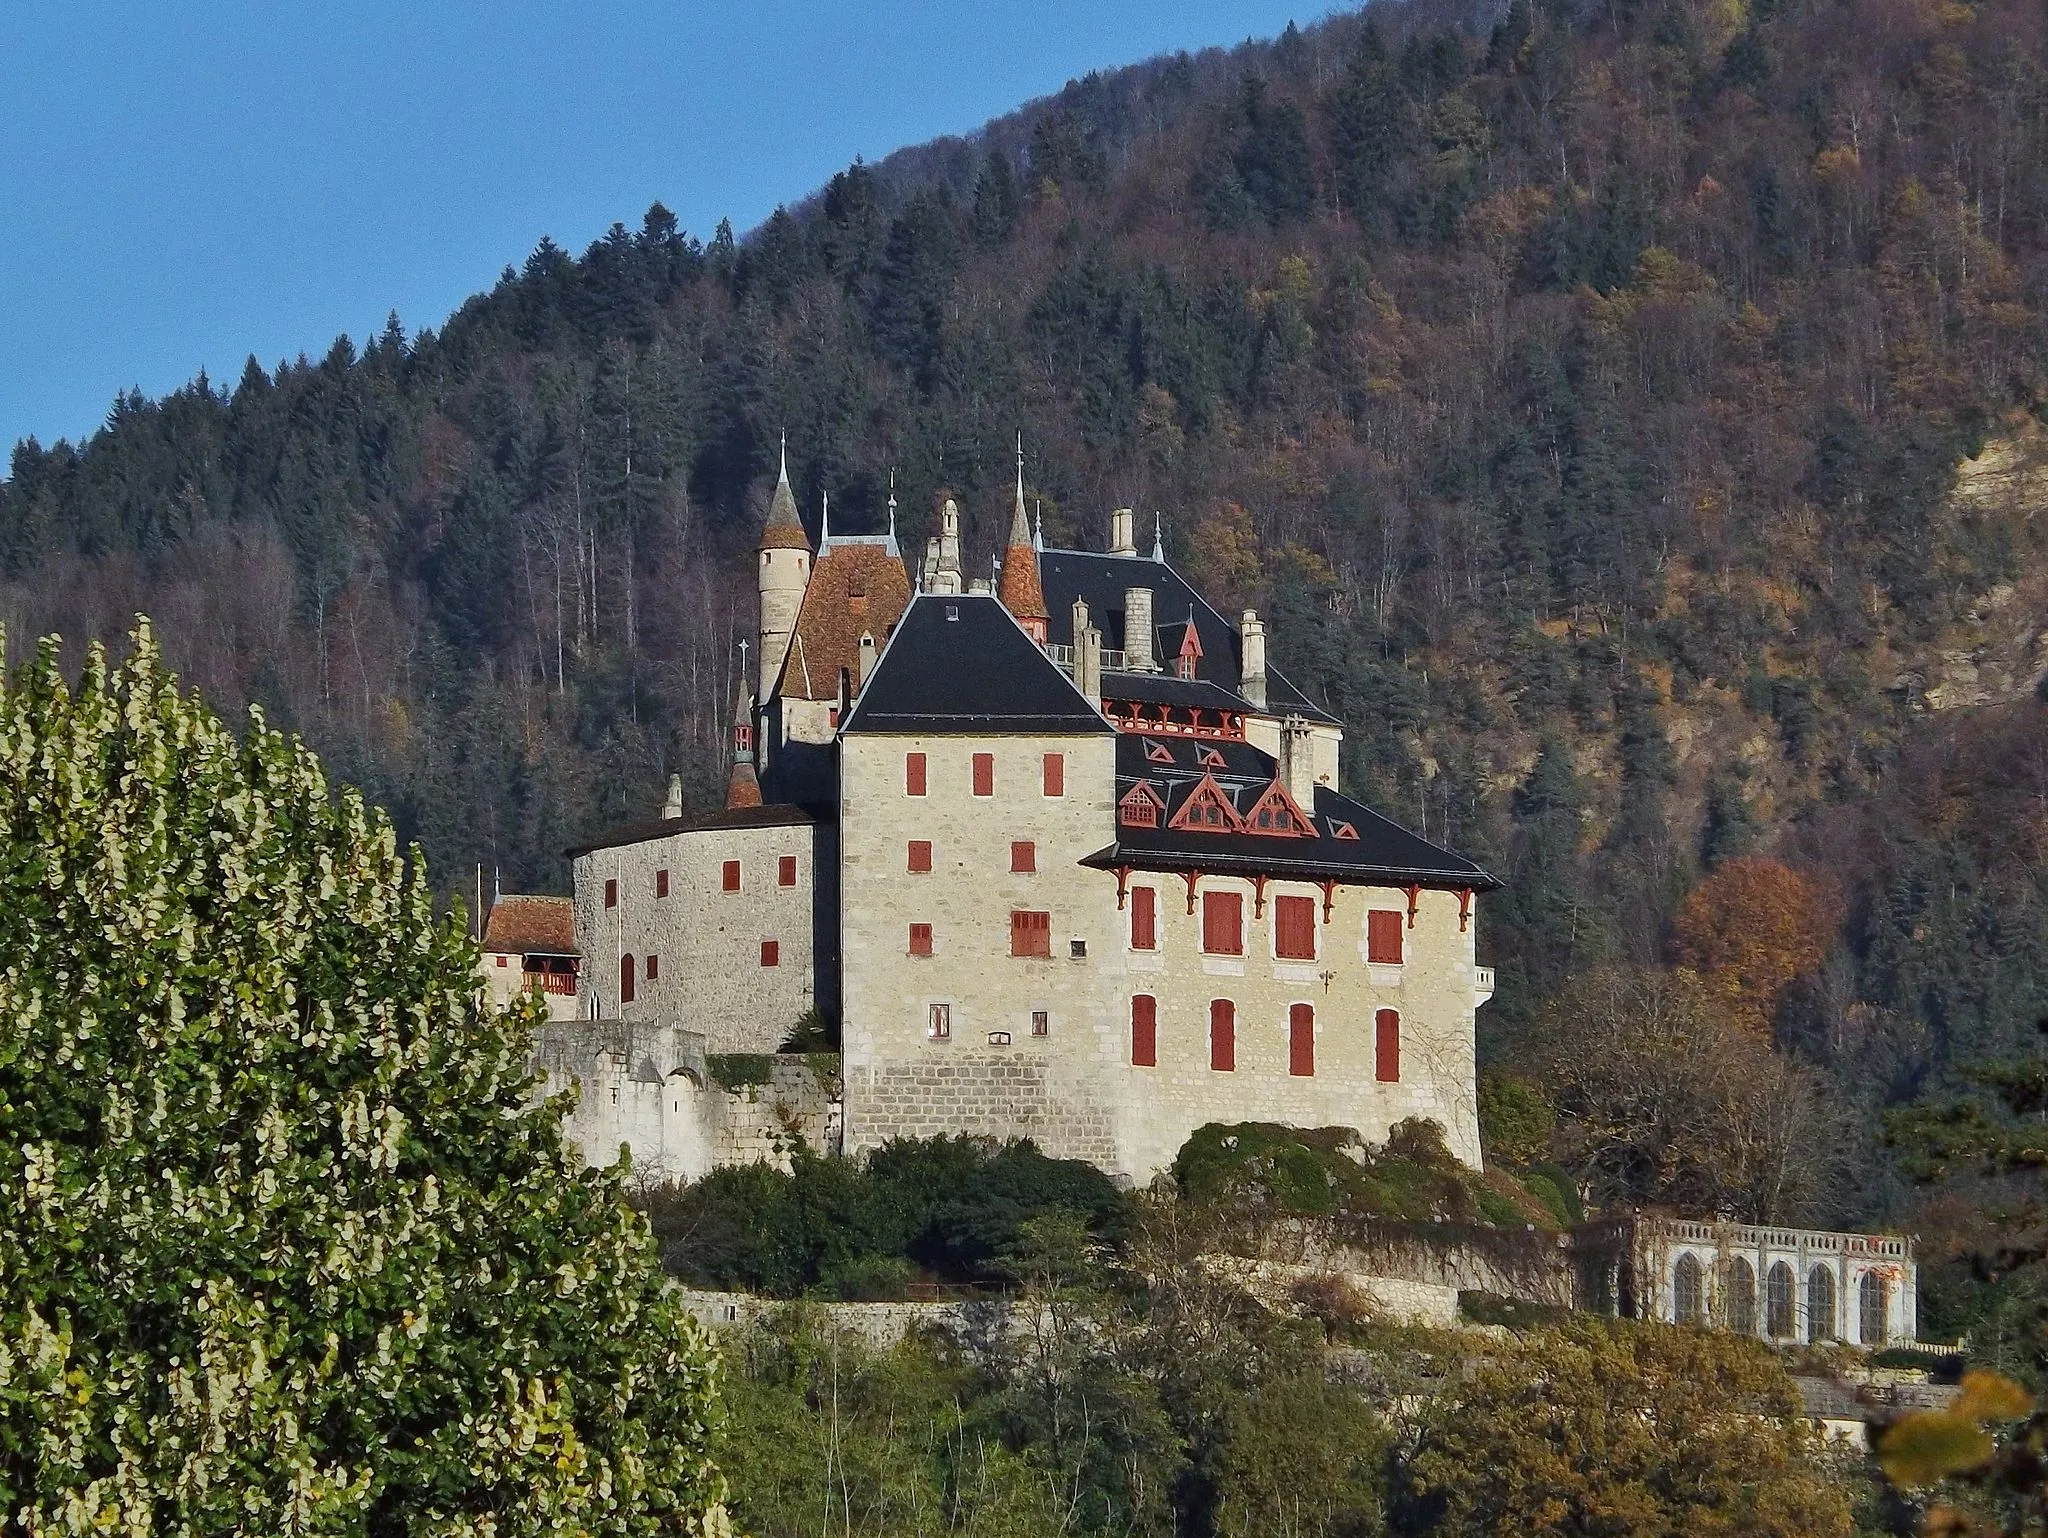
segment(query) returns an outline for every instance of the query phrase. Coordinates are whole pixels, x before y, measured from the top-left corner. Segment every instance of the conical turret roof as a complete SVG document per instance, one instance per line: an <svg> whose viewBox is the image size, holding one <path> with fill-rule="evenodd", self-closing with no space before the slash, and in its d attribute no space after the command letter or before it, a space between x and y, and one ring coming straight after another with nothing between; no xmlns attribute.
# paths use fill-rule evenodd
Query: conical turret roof
<svg viewBox="0 0 2048 1538"><path fill-rule="evenodd" d="M1036 548L1025 506L1020 466L1011 525L1004 554L998 595L1005 608L1020 620L1032 619L1044 621L1049 618L1042 587Z"/></svg>
<svg viewBox="0 0 2048 1538"><path fill-rule="evenodd" d="M785 446L782 456L778 480L771 499L759 547L763 550L780 548L812 550L811 542L801 523L788 477Z"/></svg>

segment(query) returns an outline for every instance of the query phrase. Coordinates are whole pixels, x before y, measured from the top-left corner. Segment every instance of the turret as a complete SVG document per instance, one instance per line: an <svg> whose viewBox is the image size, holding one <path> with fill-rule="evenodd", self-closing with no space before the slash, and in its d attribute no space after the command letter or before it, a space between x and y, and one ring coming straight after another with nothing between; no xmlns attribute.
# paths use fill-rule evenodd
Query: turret
<svg viewBox="0 0 2048 1538"><path fill-rule="evenodd" d="M760 614L759 694L765 699L775 689L793 634L812 567L812 547L799 519L787 473L786 446L758 549L758 571Z"/></svg>
<svg viewBox="0 0 2048 1538"><path fill-rule="evenodd" d="M1039 646L1046 645L1049 617L1043 593L1037 551L1024 503L1022 455L1020 439L1014 507L1008 540L1002 562L998 598Z"/></svg>
<svg viewBox="0 0 2048 1538"><path fill-rule="evenodd" d="M764 803L755 764L753 718L753 708L742 687L735 702L733 730L732 762L727 785L726 805L728 809L758 807ZM680 798L680 779L674 788Z"/></svg>

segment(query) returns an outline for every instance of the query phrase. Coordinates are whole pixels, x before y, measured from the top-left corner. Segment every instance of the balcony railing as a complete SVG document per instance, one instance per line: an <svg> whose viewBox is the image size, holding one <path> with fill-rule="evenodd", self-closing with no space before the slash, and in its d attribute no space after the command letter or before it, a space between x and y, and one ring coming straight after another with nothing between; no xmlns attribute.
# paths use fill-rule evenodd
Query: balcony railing
<svg viewBox="0 0 2048 1538"><path fill-rule="evenodd" d="M572 973L546 972L533 973L525 973L525 980L528 988L537 988L547 994L574 997L577 993L577 975Z"/></svg>

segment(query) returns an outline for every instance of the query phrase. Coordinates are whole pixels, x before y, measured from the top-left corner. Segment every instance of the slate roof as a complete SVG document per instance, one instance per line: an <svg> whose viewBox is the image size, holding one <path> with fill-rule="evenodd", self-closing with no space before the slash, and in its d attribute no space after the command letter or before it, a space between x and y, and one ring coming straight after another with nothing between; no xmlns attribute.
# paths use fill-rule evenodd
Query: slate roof
<svg viewBox="0 0 2048 1538"><path fill-rule="evenodd" d="M500 895L493 903L486 922L482 945L484 951L501 954L524 953L571 956L580 954L575 938L572 900L566 897L533 895Z"/></svg>
<svg viewBox="0 0 2048 1538"><path fill-rule="evenodd" d="M913 599L842 727L843 733L980 734L1009 732L1077 734L1108 733L1114 729L992 594L923 594Z"/></svg>
<svg viewBox="0 0 2048 1538"><path fill-rule="evenodd" d="M786 548L809 551L812 547L797 511L787 474L785 455L771 499L759 545L759 549Z"/></svg>
<svg viewBox="0 0 2048 1538"><path fill-rule="evenodd" d="M829 540L818 554L805 592L777 691L785 697L818 700L837 699L842 668L858 674L860 633L870 632L881 647L910 601L910 584L900 557L883 543L847 542Z"/></svg>
<svg viewBox="0 0 2048 1538"><path fill-rule="evenodd" d="M1203 679L1185 680L1172 673L1156 674L1105 672L1102 686L1105 697L1114 700L1170 705L1240 713L1257 713L1256 709L1236 691Z"/></svg>
<svg viewBox="0 0 2048 1538"><path fill-rule="evenodd" d="M1064 550L1046 550L1039 555L1039 575L1049 615L1048 641L1061 645L1072 645L1072 607L1077 596L1088 603L1091 622L1103 631L1105 648L1125 650L1124 607L1126 589L1144 586L1152 590L1156 661L1170 673L1179 650L1181 633L1192 611L1202 653L1196 675L1239 698L1241 670L1237 625L1220 614L1167 563L1149 558ZM1335 718L1311 701L1268 663L1267 705L1263 711L1246 701L1233 708L1263 714L1298 713L1312 720L1334 724Z"/></svg>
<svg viewBox="0 0 2048 1538"><path fill-rule="evenodd" d="M1414 885L1488 890L1501 884L1473 862L1430 843L1361 804L1325 787L1318 787L1311 812L1315 837L1282 837L1167 827L1205 775L1213 778L1240 814L1248 813L1275 777L1276 760L1251 744L1190 738L1170 739L1125 732L1117 743L1117 801L1143 779L1167 802L1156 829L1118 825L1116 842L1081 862L1094 867L1239 873L1366 884ZM1222 759L1220 764L1203 762L1204 753ZM1356 837L1338 836L1347 825Z"/></svg>
<svg viewBox="0 0 2048 1538"><path fill-rule="evenodd" d="M811 811L795 805L771 804L736 808L725 808L703 816L670 819L658 818L621 824L564 851L566 857L573 859L597 850L624 846L683 833L721 829L802 825L818 820Z"/></svg>

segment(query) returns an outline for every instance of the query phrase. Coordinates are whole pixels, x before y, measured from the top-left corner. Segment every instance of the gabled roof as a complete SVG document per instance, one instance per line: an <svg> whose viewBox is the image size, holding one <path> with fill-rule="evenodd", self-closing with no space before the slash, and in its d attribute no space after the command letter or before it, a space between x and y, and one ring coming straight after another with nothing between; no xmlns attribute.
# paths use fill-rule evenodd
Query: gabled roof
<svg viewBox="0 0 2048 1538"><path fill-rule="evenodd" d="M921 594L911 602L842 727L844 733L978 734L995 733L1099 734L1115 730L992 594Z"/></svg>
<svg viewBox="0 0 2048 1538"><path fill-rule="evenodd" d="M579 955L574 929L573 902L569 897L507 894L495 898L485 925L482 947L486 952L503 954L524 953L571 956Z"/></svg>
<svg viewBox="0 0 2048 1538"><path fill-rule="evenodd" d="M1116 842L1083 860L1088 866L1272 876L1360 884L1492 889L1500 883L1470 860L1422 839L1365 806L1326 787L1317 787L1313 808L1303 806L1313 829L1309 836L1205 829L1179 817L1191 798L1223 792L1241 819L1248 819L1275 781L1277 761L1249 743L1222 741L1167 741L1124 733L1117 743L1117 798L1119 802L1142 780L1165 800L1167 811L1152 828L1118 823ZM1198 753L1223 759L1222 765L1198 762ZM1158 759L1161 746L1172 756L1169 764Z"/></svg>
<svg viewBox="0 0 2048 1538"><path fill-rule="evenodd" d="M816 700L837 699L842 668L858 677L860 634L868 631L882 647L910 601L910 583L901 560L885 542L851 541L834 538L827 541L814 562L776 692L783 697Z"/></svg>
<svg viewBox="0 0 2048 1538"><path fill-rule="evenodd" d="M1048 549L1039 555L1039 573L1049 615L1048 641L1060 645L1072 645L1072 606L1077 597L1088 603L1091 622L1103 631L1105 648L1127 650L1124 609L1126 589L1143 586L1152 590L1155 637L1154 655L1160 667L1171 675L1191 611L1202 653L1196 678L1213 684L1241 700L1240 639L1236 625L1218 612L1167 563L1143 557ZM1246 701L1235 707L1250 713L1271 715L1298 714L1333 725L1336 719L1305 696L1269 663L1267 674L1268 705L1262 710ZM1104 692L1116 695L1106 674Z"/></svg>

